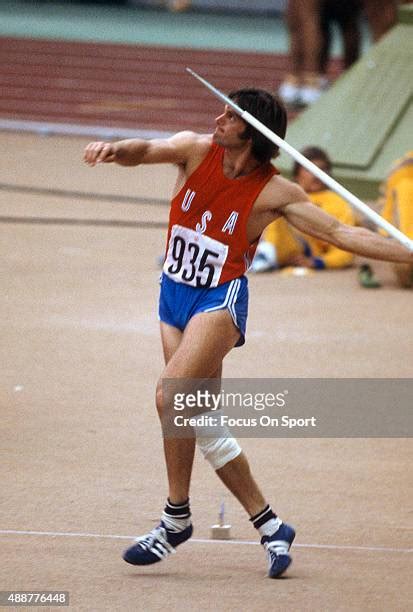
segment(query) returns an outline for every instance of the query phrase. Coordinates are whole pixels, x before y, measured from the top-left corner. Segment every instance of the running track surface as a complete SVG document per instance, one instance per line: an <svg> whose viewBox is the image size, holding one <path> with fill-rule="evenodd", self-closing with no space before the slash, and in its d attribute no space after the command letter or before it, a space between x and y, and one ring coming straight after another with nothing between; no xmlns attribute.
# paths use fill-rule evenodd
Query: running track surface
<svg viewBox="0 0 413 612"><path fill-rule="evenodd" d="M108 164L90 168L81 162L86 139L3 132L0 172L0 215L4 220L0 245L3 287L0 297L0 334L2 446L2 501L0 513L0 558L2 589L69 590L74 612L200 611L268 612L273 610L355 612L410 611L412 540L410 490L411 442L407 439L281 439L243 438L242 443L262 487L279 514L298 528L293 564L285 580L272 581L265 578L266 561L253 530L241 506L223 489L209 465L197 454L191 493L196 538L165 563L141 569L124 564L120 555L128 543L124 536L144 534L158 522L166 488L161 436L153 402L154 386L163 365L156 309L159 288L156 258L165 247L165 233L158 227L168 219L165 203L177 176L174 167L148 165L129 170ZM225 375L234 378L378 378L412 378L411 294L397 288L389 266L375 261L374 269L384 286L375 293L359 288L355 269L297 277L274 274L250 276L251 299L247 347L232 351L225 363ZM209 527L216 519L222 498L236 544L209 542Z"/></svg>
<svg viewBox="0 0 413 612"><path fill-rule="evenodd" d="M284 55L214 50L192 50L187 48L75 42L2 37L0 41L1 64L0 69L0 117L10 120L47 122L173 132L185 128L203 132L210 132L214 118L221 108L221 104L184 70L187 65L225 92L235 88L253 86L275 91L288 69L288 57ZM335 78L339 71L339 61L333 61L330 77Z"/></svg>

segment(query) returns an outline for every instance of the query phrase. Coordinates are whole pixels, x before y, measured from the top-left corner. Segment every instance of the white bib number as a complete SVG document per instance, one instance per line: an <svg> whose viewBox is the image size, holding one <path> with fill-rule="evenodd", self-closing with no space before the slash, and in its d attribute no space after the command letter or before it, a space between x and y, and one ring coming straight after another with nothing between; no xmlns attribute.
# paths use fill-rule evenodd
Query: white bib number
<svg viewBox="0 0 413 612"><path fill-rule="evenodd" d="M190 229L178 225L174 225L171 232L166 260L164 264L163 271L166 275L175 280L192 286L205 288L217 286L228 254L228 246L216 240Z"/></svg>

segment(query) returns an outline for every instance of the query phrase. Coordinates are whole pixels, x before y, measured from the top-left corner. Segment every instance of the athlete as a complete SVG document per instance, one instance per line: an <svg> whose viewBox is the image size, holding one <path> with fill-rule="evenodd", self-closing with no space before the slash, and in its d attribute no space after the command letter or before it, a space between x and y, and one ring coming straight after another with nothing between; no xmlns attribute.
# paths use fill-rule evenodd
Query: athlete
<svg viewBox="0 0 413 612"><path fill-rule="evenodd" d="M248 301L246 272L261 234L268 224L279 217L284 217L299 230L343 249L368 257L396 262L413 262L413 254L397 242L361 228L344 225L310 202L304 191L297 185L281 177L270 161L278 154L278 147L248 125L226 105L212 135L201 135L185 131L166 139L149 140L133 139L116 142L92 142L85 148L84 161L91 166L100 163L115 163L125 166L171 162L177 166L178 176L171 204L170 218L160 294L159 313L162 343L166 364L157 387L157 409L161 422L173 411L172 400L161 383L166 379L220 379L223 359L233 347L244 344ZM296 532L274 513L251 474L247 459L236 440L227 434L211 439L198 430L192 437L164 437L164 448L169 488L169 495L159 525L148 534L139 538L124 554L125 561L137 565L153 564L166 557L192 535L189 490L196 442L219 477L244 507L260 536L268 558L269 576L275 578L283 574L291 562L290 549ZM286 112L279 100L263 90L243 89L229 95L240 107L248 111L281 137L286 136Z"/></svg>

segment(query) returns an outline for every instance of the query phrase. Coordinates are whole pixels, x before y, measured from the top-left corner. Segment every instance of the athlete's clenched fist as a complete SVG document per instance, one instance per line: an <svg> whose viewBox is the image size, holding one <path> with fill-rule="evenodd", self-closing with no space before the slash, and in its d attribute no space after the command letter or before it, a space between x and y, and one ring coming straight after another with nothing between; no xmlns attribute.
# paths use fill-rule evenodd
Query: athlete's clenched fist
<svg viewBox="0 0 413 612"><path fill-rule="evenodd" d="M116 147L114 143L104 142L99 141L97 142L92 142L87 145L85 149L83 158L85 163L91 166L93 166L99 163L109 163L115 161L116 153Z"/></svg>

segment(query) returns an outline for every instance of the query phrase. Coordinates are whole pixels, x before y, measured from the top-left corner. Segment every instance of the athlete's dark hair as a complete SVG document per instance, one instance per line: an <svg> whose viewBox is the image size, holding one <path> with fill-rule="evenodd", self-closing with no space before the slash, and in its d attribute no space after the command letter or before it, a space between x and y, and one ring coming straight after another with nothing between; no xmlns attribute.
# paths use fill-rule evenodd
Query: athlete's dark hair
<svg viewBox="0 0 413 612"><path fill-rule="evenodd" d="M261 89L249 88L245 88L239 90L233 91L229 94L229 98L239 105L243 110L247 111L280 137L284 139L287 126L287 112L282 102L275 96ZM279 154L279 147L273 143L249 124L247 124L245 130L241 136L245 140L252 139L252 154L259 162L263 163L268 162Z"/></svg>
<svg viewBox="0 0 413 612"><path fill-rule="evenodd" d="M310 146L301 150L301 154L305 157L311 161L317 160L323 162L325 167L324 170L329 174L332 170L332 162L330 158L326 152L322 149L318 147L314 146ZM294 179L297 177L299 169L302 167L298 162L295 162L293 168L292 175Z"/></svg>

